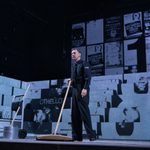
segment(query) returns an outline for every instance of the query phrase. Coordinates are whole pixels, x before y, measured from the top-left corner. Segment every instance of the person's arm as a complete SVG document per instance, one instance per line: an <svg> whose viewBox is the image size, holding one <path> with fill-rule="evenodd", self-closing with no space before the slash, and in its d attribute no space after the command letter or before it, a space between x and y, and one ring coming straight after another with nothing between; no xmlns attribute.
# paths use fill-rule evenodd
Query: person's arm
<svg viewBox="0 0 150 150"><path fill-rule="evenodd" d="M71 86L73 86L75 83L74 70L74 66L72 62L71 67L71 79L70 77L71 82Z"/></svg>
<svg viewBox="0 0 150 150"><path fill-rule="evenodd" d="M87 63L85 63L84 66L84 81L85 79L84 89L89 89L89 87L91 80L91 69L89 64Z"/></svg>

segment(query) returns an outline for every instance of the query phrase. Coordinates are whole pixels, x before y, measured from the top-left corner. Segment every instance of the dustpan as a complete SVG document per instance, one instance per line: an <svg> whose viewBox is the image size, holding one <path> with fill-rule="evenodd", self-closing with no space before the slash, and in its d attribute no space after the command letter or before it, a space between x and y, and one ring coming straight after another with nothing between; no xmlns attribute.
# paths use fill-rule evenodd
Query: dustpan
<svg viewBox="0 0 150 150"><path fill-rule="evenodd" d="M67 136L63 135L61 135L57 134L57 132L60 121L64 107L68 94L70 87L71 83L71 79L68 84L68 85L65 95L61 109L58 119L54 133L52 134L38 135L36 138L36 140L41 140L56 141L72 141L72 137Z"/></svg>

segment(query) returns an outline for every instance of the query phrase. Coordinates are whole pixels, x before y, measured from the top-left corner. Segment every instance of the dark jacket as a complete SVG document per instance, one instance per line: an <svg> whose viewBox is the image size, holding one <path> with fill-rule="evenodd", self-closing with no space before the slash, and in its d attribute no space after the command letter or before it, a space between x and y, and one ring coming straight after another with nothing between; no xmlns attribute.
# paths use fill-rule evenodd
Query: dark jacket
<svg viewBox="0 0 150 150"><path fill-rule="evenodd" d="M72 64L71 78L72 80L72 86L75 87L80 84L82 89L85 88L83 89L88 89L91 81L91 70L90 65L86 62L82 60L80 60L77 62Z"/></svg>

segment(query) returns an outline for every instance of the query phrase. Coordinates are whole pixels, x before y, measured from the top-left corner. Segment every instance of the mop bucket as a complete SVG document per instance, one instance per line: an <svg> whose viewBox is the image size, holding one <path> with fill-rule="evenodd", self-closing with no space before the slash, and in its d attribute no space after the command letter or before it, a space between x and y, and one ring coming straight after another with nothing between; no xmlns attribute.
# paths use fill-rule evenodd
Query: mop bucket
<svg viewBox="0 0 150 150"><path fill-rule="evenodd" d="M3 136L4 138L13 139L17 139L18 138L19 128L18 127L6 126L4 128Z"/></svg>

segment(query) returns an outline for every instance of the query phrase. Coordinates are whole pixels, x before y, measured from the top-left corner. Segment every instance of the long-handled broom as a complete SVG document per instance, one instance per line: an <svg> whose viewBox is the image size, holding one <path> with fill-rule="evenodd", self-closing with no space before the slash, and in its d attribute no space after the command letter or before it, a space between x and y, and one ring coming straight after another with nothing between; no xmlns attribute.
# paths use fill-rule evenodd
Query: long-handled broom
<svg viewBox="0 0 150 150"><path fill-rule="evenodd" d="M41 135L37 136L36 139L37 140L42 140L57 141L72 141L72 137L61 135L56 134L56 132L57 132L60 121L64 107L68 94L70 87L71 83L71 79L68 84L68 85L65 95L61 109L58 119L55 130L53 134Z"/></svg>

